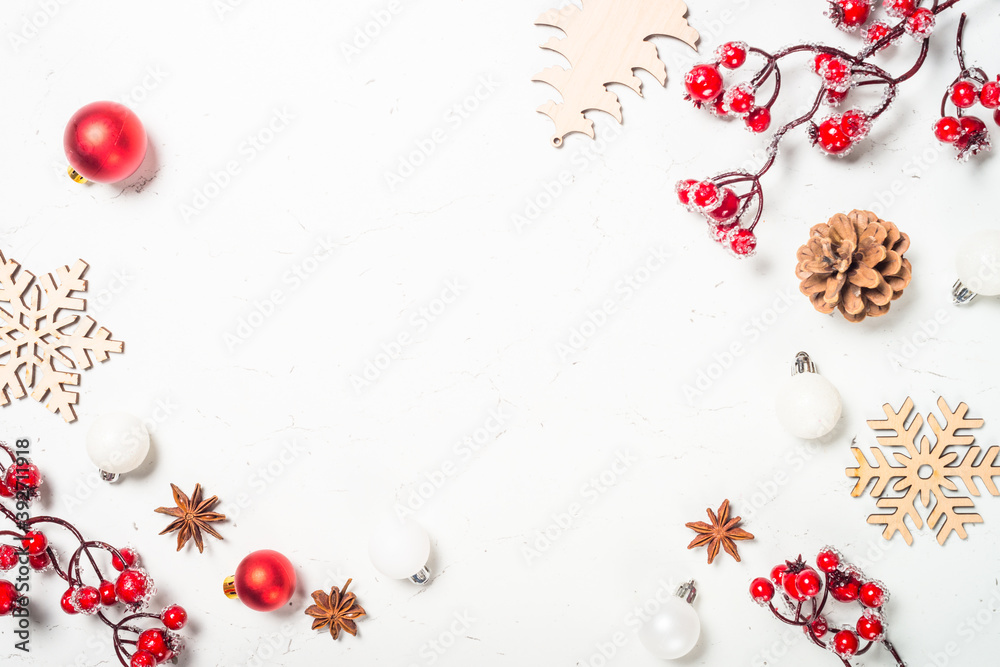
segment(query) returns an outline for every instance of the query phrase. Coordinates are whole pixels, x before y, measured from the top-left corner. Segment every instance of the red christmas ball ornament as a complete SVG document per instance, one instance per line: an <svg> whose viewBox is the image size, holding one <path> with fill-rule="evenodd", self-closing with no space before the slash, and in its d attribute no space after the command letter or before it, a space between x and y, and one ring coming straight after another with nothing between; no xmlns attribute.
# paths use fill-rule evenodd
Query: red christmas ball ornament
<svg viewBox="0 0 1000 667"><path fill-rule="evenodd" d="M272 611L285 605L292 597L296 584L296 573L291 563L284 555L272 550L260 550L250 554L241 561L234 575L225 580L223 589L228 598L237 598L248 607L257 611Z"/></svg>
<svg viewBox="0 0 1000 667"><path fill-rule="evenodd" d="M64 135L64 150L71 167L69 174L78 182L89 180L102 183L110 183L122 180L130 176L138 169L146 154L147 140L145 129L136 115L126 107L114 102L103 101L89 104L78 110L68 122Z"/></svg>

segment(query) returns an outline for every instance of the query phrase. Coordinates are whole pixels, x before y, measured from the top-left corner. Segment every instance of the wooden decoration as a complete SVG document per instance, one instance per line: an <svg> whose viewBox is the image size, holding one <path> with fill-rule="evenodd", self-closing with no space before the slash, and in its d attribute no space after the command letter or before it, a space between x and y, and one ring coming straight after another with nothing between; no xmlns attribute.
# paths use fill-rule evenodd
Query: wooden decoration
<svg viewBox="0 0 1000 667"><path fill-rule="evenodd" d="M86 300L73 295L87 290L87 281L82 278L89 266L81 259L71 267L65 266L38 279L13 260L7 260L0 251L0 406L7 406L10 400L26 397L26 388L32 388L31 397L40 403L49 397L46 407L69 422L77 420L73 406L78 402L78 394L68 388L79 385L80 373L72 371L91 369L94 360L104 363L110 354L123 352L123 342L111 340L111 332L99 327L91 317L80 314L63 315L64 311L85 312Z"/></svg>
<svg viewBox="0 0 1000 667"><path fill-rule="evenodd" d="M537 110L554 120L556 131L551 140L553 146L560 147L568 133L579 132L595 138L593 122L584 117L584 112L591 110L604 111L622 123L622 108L617 95L607 89L608 84L617 83L627 86L641 96L641 82L634 74L634 70L643 69L652 74L661 85L666 84L666 67L659 58L655 45L645 40L655 35L672 36L695 48L700 35L686 21L687 7L682 0L582 0L583 8L571 4L545 12L536 20L535 24L558 28L566 34L565 38L554 37L541 47L561 54L569 61L571 69L553 66L535 75L532 80L550 84L562 95L562 103L548 101Z"/></svg>
<svg viewBox="0 0 1000 667"><path fill-rule="evenodd" d="M930 510L927 520L928 528L939 526L937 540L942 546L952 533L966 540L965 525L984 521L978 513L963 511L974 507L971 496L979 497L978 479L992 496L1000 496L994 477L1000 477L1000 446L992 446L985 452L974 443L974 435L957 432L983 427L984 419L966 419L968 406L963 402L952 412L943 397L936 402L944 418L943 426L933 413L926 418L935 438L933 444L926 434L917 441L924 419L918 414L906 425L915 405L908 397L897 413L889 403L883 406L887 419L867 421L871 429L891 433L877 436L880 447L869 448L876 464L872 465L857 446L851 447L859 467L846 469L846 474L858 480L851 495L858 498L872 482L870 495L877 498L877 506L891 512L871 515L867 523L885 526L883 536L887 541L899 532L909 546L914 540L905 520L908 516L917 530L923 528L924 522L916 502ZM885 453L889 452L899 465L890 465ZM892 486L893 496L885 496L892 480L898 480ZM963 483L965 494L956 483L956 479Z"/></svg>

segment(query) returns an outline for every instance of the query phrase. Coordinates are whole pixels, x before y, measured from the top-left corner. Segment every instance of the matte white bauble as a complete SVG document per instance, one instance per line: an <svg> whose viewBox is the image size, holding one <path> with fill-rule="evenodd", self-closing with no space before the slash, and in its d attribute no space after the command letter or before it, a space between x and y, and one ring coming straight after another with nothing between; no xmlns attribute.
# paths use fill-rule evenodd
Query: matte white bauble
<svg viewBox="0 0 1000 667"><path fill-rule="evenodd" d="M660 659L676 659L687 655L696 645L700 635L700 620L698 614L691 605L679 597L673 597L666 601L660 611L653 616L640 628L639 639L649 652Z"/></svg>
<svg viewBox="0 0 1000 667"><path fill-rule="evenodd" d="M842 400L837 388L817 372L808 354L801 352L797 355L793 369L793 373L778 390L775 400L775 408L778 419L784 428L794 436L805 439L814 439L822 437L832 431L841 418L842 412Z"/></svg>
<svg viewBox="0 0 1000 667"><path fill-rule="evenodd" d="M119 475L133 471L140 466L147 457L150 447L150 436L143 422L135 416L123 413L111 413L98 418L89 429L86 440L86 447L88 455L96 466L102 471L106 480L114 481Z"/></svg>
<svg viewBox="0 0 1000 667"><path fill-rule="evenodd" d="M961 284L973 293L985 296L993 296L1000 295L1000 230L987 230L974 233L961 244L956 259L956 268Z"/></svg>
<svg viewBox="0 0 1000 667"><path fill-rule="evenodd" d="M426 566L430 553L430 539L427 533L421 526L411 519L400 520L393 517L381 521L371 533L369 541L369 556L374 567L386 577L394 579L409 579L415 583L422 584L427 582L430 576Z"/></svg>

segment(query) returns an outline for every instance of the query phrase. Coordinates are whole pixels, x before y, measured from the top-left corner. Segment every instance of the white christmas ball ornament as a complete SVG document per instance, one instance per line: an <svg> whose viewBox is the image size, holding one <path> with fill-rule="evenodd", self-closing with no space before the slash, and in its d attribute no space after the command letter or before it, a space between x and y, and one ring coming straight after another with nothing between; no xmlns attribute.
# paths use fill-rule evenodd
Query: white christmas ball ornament
<svg viewBox="0 0 1000 667"><path fill-rule="evenodd" d="M430 553L430 539L427 533L421 526L411 519L399 520L393 517L380 522L372 532L369 541L369 556L374 567L385 576L394 579L408 579L417 584L424 584L429 580L430 574L426 566Z"/></svg>
<svg viewBox="0 0 1000 667"><path fill-rule="evenodd" d="M842 416L842 399L837 389L827 380L816 372L815 367L806 353L802 352L796 358L793 374L780 389L776 397L775 407L778 419L786 430L797 437L805 439L813 439L822 437L832 431Z"/></svg>
<svg viewBox="0 0 1000 667"><path fill-rule="evenodd" d="M123 413L113 413L102 416L92 424L86 438L86 446L88 455L96 466L102 471L102 475L106 481L115 481L119 475L130 472L138 468L147 457L150 447L150 436L143 422L135 416Z"/></svg>
<svg viewBox="0 0 1000 667"><path fill-rule="evenodd" d="M692 583L689 590L682 586L678 594L683 594L688 601L680 597L674 597L666 601L661 609L641 627L638 634L641 642L650 653L661 659L676 659L687 655L696 645L700 635L700 618L689 601L693 601L695 593Z"/></svg>
<svg viewBox="0 0 1000 667"><path fill-rule="evenodd" d="M987 296L1000 295L1000 230L985 230L973 234L962 243L956 258L956 268L961 285L956 285L956 291L962 286L973 294L960 302L971 300L976 294Z"/></svg>

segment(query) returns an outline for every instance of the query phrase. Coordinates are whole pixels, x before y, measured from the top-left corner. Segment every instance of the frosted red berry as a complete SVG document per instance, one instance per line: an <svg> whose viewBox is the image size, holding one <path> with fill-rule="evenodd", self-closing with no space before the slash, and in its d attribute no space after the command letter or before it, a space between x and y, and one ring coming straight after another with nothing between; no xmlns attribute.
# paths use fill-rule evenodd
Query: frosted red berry
<svg viewBox="0 0 1000 667"><path fill-rule="evenodd" d="M740 229L731 235L730 246L734 254L738 257L750 257L755 253L757 245L757 239L753 231L746 229Z"/></svg>
<svg viewBox="0 0 1000 667"><path fill-rule="evenodd" d="M689 97L699 103L709 102L717 98L723 92L723 80L717 68L713 65L697 65L685 77L685 84Z"/></svg>
<svg viewBox="0 0 1000 667"><path fill-rule="evenodd" d="M844 131L841 125L841 118L833 116L822 121L816 128L814 134L814 141L823 151L831 155L845 155L851 147L853 143L851 139Z"/></svg>
<svg viewBox="0 0 1000 667"><path fill-rule="evenodd" d="M995 124L1000 125L1000 109L998 109L994 112L994 116L993 116Z"/></svg>
<svg viewBox="0 0 1000 667"><path fill-rule="evenodd" d="M796 575L795 580L795 586L802 596L806 598L811 598L816 596L820 591L822 587L822 582L818 574L814 570L806 569Z"/></svg>
<svg viewBox="0 0 1000 667"><path fill-rule="evenodd" d="M79 613L74 603L76 588L69 588L62 596L60 602L60 606L65 613L72 615Z"/></svg>
<svg viewBox="0 0 1000 667"><path fill-rule="evenodd" d="M987 81L981 88L979 96L979 100L983 107L990 109L997 109L1000 105L1000 82L996 81Z"/></svg>
<svg viewBox="0 0 1000 667"><path fill-rule="evenodd" d="M751 110L755 108L755 92L750 84L746 83L742 83L727 90L723 99L729 110L734 115L740 117L746 116Z"/></svg>
<svg viewBox="0 0 1000 667"><path fill-rule="evenodd" d="M831 585L830 589L830 595L836 600L840 602L851 602L857 600L860 594L860 584L855 578L851 578L836 585Z"/></svg>
<svg viewBox="0 0 1000 667"><path fill-rule="evenodd" d="M886 23L881 21L876 21L863 31L863 37L866 44L870 46L880 41L884 38L888 36L891 31L891 27ZM883 49L891 45L891 42L887 42L882 48Z"/></svg>
<svg viewBox="0 0 1000 667"><path fill-rule="evenodd" d="M905 19L904 28L906 32L919 41L929 38L933 32L935 26L936 20L935 14L929 8L918 8L910 15Z"/></svg>
<svg viewBox="0 0 1000 667"><path fill-rule="evenodd" d="M966 109L975 105L979 98L980 92L979 86L975 82L968 80L961 80L954 84L949 91L949 97L952 103L957 107L962 109Z"/></svg>
<svg viewBox="0 0 1000 667"><path fill-rule="evenodd" d="M729 223L713 224L709 226L709 234L710 238L718 243L729 244L732 235L738 227L738 222L731 222Z"/></svg>
<svg viewBox="0 0 1000 667"><path fill-rule="evenodd" d="M856 626L857 634L861 639L868 641L875 641L881 638L884 633L884 625L881 619L877 615L868 613L859 618Z"/></svg>
<svg viewBox="0 0 1000 667"><path fill-rule="evenodd" d="M859 599L866 607L873 608L879 608L885 603L885 588L876 582L866 582L861 587L859 595Z"/></svg>
<svg viewBox="0 0 1000 667"><path fill-rule="evenodd" d="M960 150L964 151L968 150L974 153L983 148L988 147L989 143L988 130L986 124L979 118L972 116L964 116L960 120L961 135L955 144Z"/></svg>
<svg viewBox="0 0 1000 667"><path fill-rule="evenodd" d="M751 132L759 134L768 130L771 124L771 113L769 109L762 107L758 107L751 110L748 114L745 120L746 126Z"/></svg>
<svg viewBox="0 0 1000 667"><path fill-rule="evenodd" d="M782 585L783 579L788 570L788 566L785 564L780 564L771 569L770 578L773 583L777 585Z"/></svg>
<svg viewBox="0 0 1000 667"><path fill-rule="evenodd" d="M707 217L716 222L721 223L730 222L736 215L739 209L739 199L735 192L729 188L723 188L721 199L719 206L706 213Z"/></svg>
<svg viewBox="0 0 1000 667"><path fill-rule="evenodd" d="M894 18L904 18L910 16L916 9L917 0L883 0L883 7L888 15Z"/></svg>
<svg viewBox="0 0 1000 667"><path fill-rule="evenodd" d="M121 554L121 558L116 554L112 554L112 566L120 572L125 570L128 567L136 566L139 562L138 555L133 549L127 547L117 550Z"/></svg>
<svg viewBox="0 0 1000 667"><path fill-rule="evenodd" d="M721 65L729 69L736 69L742 66L746 62L747 54L747 45L742 42L728 42L719 47L716 51L716 55L719 59Z"/></svg>
<svg viewBox="0 0 1000 667"><path fill-rule="evenodd" d="M107 581L102 581L98 588L100 594L101 602L105 606L111 606L117 603L117 596L114 583Z"/></svg>
<svg viewBox="0 0 1000 667"><path fill-rule="evenodd" d="M27 462L11 465L7 470L5 474L4 481L5 486L16 495L24 498L30 500L36 497L41 483L41 475L39 469L33 463Z"/></svg>
<svg viewBox="0 0 1000 667"><path fill-rule="evenodd" d="M42 553L28 556L28 565L37 571L45 570L51 566L51 560L49 555L46 551Z"/></svg>
<svg viewBox="0 0 1000 667"><path fill-rule="evenodd" d="M871 0L831 0L830 16L838 26L846 30L853 30L864 24L870 16L872 8L871 4Z"/></svg>
<svg viewBox="0 0 1000 667"><path fill-rule="evenodd" d="M157 663L160 663L170 659L173 654L166 637L162 631L154 628L146 630L139 635L136 646L140 650L149 652L155 658Z"/></svg>
<svg viewBox="0 0 1000 667"><path fill-rule="evenodd" d="M130 667L155 667L157 660L153 654L144 650L140 650L133 655L130 661Z"/></svg>
<svg viewBox="0 0 1000 667"><path fill-rule="evenodd" d="M958 118L948 116L937 121L934 126L934 134L939 141L949 144L955 143L963 134L962 128Z"/></svg>
<svg viewBox="0 0 1000 667"><path fill-rule="evenodd" d="M852 142L856 143L868 135L871 125L871 120L868 115L861 111L856 109L852 109L843 114L841 120L841 128Z"/></svg>
<svg viewBox="0 0 1000 667"><path fill-rule="evenodd" d="M77 590L73 600L76 607L81 613L88 614L92 614L97 612L101 603L101 595L97 588L90 586L86 586Z"/></svg>
<svg viewBox="0 0 1000 667"><path fill-rule="evenodd" d="M5 580L0 580L0 616L4 616L12 614L17 607L17 602L20 598L15 586L12 583Z"/></svg>
<svg viewBox="0 0 1000 667"><path fill-rule="evenodd" d="M852 656L856 654L859 647L859 642L858 637L853 631L844 629L836 633L833 642L834 651L839 655L846 657Z"/></svg>
<svg viewBox="0 0 1000 667"><path fill-rule="evenodd" d="M152 592L152 583L145 571L138 569L126 569L118 578L115 585L115 591L119 600L129 606L135 608L144 604Z"/></svg>
<svg viewBox="0 0 1000 667"><path fill-rule="evenodd" d="M4 544L5 545L0 545L0 571L8 571L14 568L18 562L18 552L13 546Z"/></svg>
<svg viewBox="0 0 1000 667"><path fill-rule="evenodd" d="M176 631L182 629L185 625L187 621L187 614L184 608L178 605L171 605L164 609L160 618L166 628Z"/></svg>
<svg viewBox="0 0 1000 667"><path fill-rule="evenodd" d="M679 202L686 207L692 207L690 196L692 187L699 182L694 179L686 179L677 182L675 189Z"/></svg>
<svg viewBox="0 0 1000 667"><path fill-rule="evenodd" d="M49 545L47 539L42 533L35 531L28 531L21 540L22 547L28 555L35 556L44 553Z"/></svg>
<svg viewBox="0 0 1000 667"><path fill-rule="evenodd" d="M818 569L822 572L829 573L837 569L840 564L840 557L839 553L832 549L825 549L819 552L816 561Z"/></svg>
<svg viewBox="0 0 1000 667"><path fill-rule="evenodd" d="M837 57L831 57L825 64L819 72L828 88L840 92L848 90L851 84L851 65L846 61Z"/></svg>
<svg viewBox="0 0 1000 667"><path fill-rule="evenodd" d="M0 497L9 498L14 497L14 490L7 486L5 476L0 474Z"/></svg>
<svg viewBox="0 0 1000 667"><path fill-rule="evenodd" d="M816 639L821 639L828 633L829 629L827 621L822 617L818 617L809 623L807 631L811 631L813 635Z"/></svg>
<svg viewBox="0 0 1000 667"><path fill-rule="evenodd" d="M751 582L750 589L750 593L753 600L759 604L766 604L772 600L775 592L774 586L772 582L762 577L758 577Z"/></svg>
<svg viewBox="0 0 1000 667"><path fill-rule="evenodd" d="M698 209L707 211L716 207L721 203L721 193L717 185L710 181L702 181L692 187L690 197L692 205Z"/></svg>
<svg viewBox="0 0 1000 667"><path fill-rule="evenodd" d="M819 53L814 58L811 64L812 71L821 75L825 67L834 57L833 55L826 53Z"/></svg>

